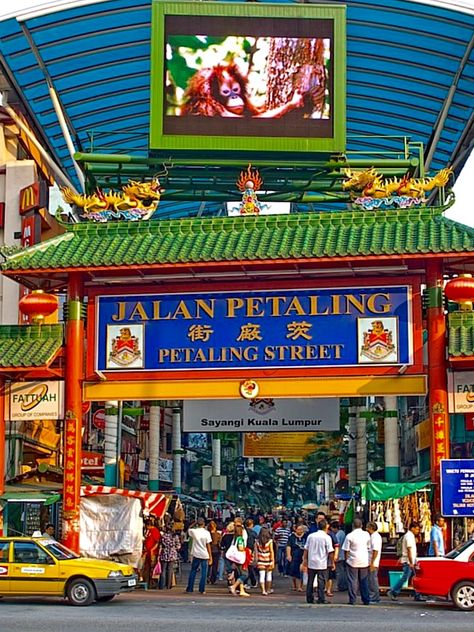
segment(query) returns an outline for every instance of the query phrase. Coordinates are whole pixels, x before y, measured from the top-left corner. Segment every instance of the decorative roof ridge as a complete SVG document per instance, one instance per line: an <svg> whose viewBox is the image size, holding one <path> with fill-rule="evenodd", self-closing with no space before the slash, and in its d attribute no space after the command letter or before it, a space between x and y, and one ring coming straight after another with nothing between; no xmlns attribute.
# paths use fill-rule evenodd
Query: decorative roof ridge
<svg viewBox="0 0 474 632"><path fill-rule="evenodd" d="M135 222L119 222L97 223L83 222L66 226L68 235L84 235L89 237L97 235L146 234L193 234L214 232L216 226L221 231L231 232L236 229L259 227L275 228L302 225L330 224L337 225L369 224L383 220L390 222L429 219L442 214L444 207L424 207L421 208L365 211L367 210L320 211L279 215L261 215L225 217L154 219Z"/></svg>
<svg viewBox="0 0 474 632"><path fill-rule="evenodd" d="M0 339L10 338L25 339L38 339L63 338L64 334L64 328L63 324L45 324L41 325L0 325Z"/></svg>

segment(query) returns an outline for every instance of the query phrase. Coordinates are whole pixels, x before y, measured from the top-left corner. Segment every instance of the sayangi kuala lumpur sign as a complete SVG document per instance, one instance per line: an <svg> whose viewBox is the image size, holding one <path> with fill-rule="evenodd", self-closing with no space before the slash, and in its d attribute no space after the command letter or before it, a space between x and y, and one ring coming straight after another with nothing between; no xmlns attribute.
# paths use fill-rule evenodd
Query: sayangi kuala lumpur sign
<svg viewBox="0 0 474 632"><path fill-rule="evenodd" d="M97 296L96 370L119 370L136 371L263 368L332 367L404 365L412 364L412 311L411 290L410 286L388 286L259 291Z"/></svg>

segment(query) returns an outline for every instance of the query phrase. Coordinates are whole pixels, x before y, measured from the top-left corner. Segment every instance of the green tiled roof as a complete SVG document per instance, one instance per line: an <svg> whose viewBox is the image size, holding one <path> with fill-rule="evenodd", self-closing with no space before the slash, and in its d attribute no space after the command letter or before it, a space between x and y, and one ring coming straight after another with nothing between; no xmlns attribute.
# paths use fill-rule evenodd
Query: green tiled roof
<svg viewBox="0 0 474 632"><path fill-rule="evenodd" d="M0 326L0 368L38 367L45 366L52 360L63 344L63 326L59 324L52 325L6 325Z"/></svg>
<svg viewBox="0 0 474 632"><path fill-rule="evenodd" d="M458 358L474 356L474 311L457 311L448 314L448 350L449 356Z"/></svg>
<svg viewBox="0 0 474 632"><path fill-rule="evenodd" d="M474 251L474 229L445 218L437 208L411 210L352 212L334 212L262 216L200 218L100 224L84 223L72 225L65 234L9 256L2 266L3 271L28 270L48 270L56 268L109 267L124 265L181 264L289 259L329 258L440 253L458 253Z"/></svg>

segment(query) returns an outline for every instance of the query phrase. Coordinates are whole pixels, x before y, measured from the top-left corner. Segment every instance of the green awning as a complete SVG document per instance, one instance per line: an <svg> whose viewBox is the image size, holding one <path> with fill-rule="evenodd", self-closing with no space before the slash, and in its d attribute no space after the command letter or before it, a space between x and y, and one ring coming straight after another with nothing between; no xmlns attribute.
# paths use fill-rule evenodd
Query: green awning
<svg viewBox="0 0 474 632"><path fill-rule="evenodd" d="M21 492L17 491L8 491L0 496L0 501L21 502L43 502L47 506L53 504L61 499L61 495L57 493L52 493L37 491L30 491L26 490Z"/></svg>
<svg viewBox="0 0 474 632"><path fill-rule="evenodd" d="M409 495L424 488L431 489L431 481L426 481L410 482L390 483L375 481L370 481L366 483L361 483L360 486L361 497L371 501L381 501L404 497Z"/></svg>

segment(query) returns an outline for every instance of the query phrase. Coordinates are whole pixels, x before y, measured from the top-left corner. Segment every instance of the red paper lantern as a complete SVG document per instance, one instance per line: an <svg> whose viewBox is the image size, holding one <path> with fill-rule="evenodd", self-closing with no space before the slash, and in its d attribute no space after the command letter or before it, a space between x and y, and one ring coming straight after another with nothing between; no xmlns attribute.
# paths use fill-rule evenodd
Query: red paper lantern
<svg viewBox="0 0 474 632"><path fill-rule="evenodd" d="M58 299L56 295L46 293L42 290L35 290L22 298L19 303L19 308L22 313L28 316L32 322L40 324L43 322L45 317L50 315L56 311L58 307Z"/></svg>
<svg viewBox="0 0 474 632"><path fill-rule="evenodd" d="M474 279L469 276L463 276L450 280L445 287L445 294L449 300L460 303L474 301Z"/></svg>

